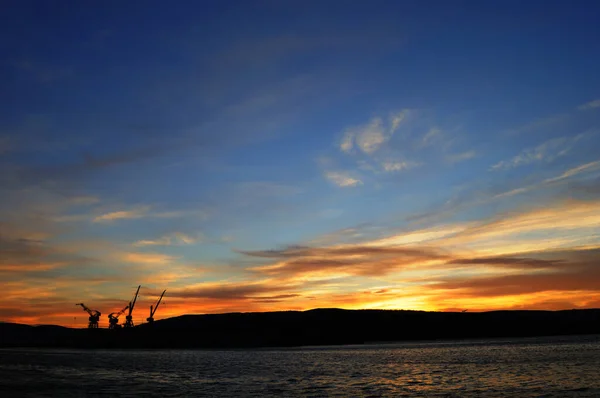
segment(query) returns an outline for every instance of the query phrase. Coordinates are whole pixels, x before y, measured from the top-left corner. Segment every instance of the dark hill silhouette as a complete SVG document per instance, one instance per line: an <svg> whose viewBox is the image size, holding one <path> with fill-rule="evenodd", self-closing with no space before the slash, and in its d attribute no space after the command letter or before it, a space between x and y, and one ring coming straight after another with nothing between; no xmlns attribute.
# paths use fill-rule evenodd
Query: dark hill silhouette
<svg viewBox="0 0 600 398"><path fill-rule="evenodd" d="M369 342L511 337L522 337L600 333L600 309L553 311L496 311L475 313L461 312L436 312L393 310L362 310L317 309L301 312L297 311L187 315L156 321L152 324L143 324L130 329L109 330L105 329L75 329L56 326L33 326L5 323L0 323L0 347L59 347L82 348L219 348L354 344L360 344Z"/></svg>

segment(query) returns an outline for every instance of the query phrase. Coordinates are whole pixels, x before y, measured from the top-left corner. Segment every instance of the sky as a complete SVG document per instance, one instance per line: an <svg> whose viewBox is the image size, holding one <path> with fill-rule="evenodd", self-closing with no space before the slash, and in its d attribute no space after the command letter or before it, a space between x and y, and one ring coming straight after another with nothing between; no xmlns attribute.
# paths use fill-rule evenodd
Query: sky
<svg viewBox="0 0 600 398"><path fill-rule="evenodd" d="M563 309L600 307L600 58L600 3L581 1L237 1L46 1L6 0L0 30L0 222L0 321L85 327L88 318L76 302L102 311L101 327L108 326L107 314L123 308L142 285L133 322L142 323L161 291L168 289L156 319L184 314L311 309L328 307L446 311L512 309Z"/></svg>

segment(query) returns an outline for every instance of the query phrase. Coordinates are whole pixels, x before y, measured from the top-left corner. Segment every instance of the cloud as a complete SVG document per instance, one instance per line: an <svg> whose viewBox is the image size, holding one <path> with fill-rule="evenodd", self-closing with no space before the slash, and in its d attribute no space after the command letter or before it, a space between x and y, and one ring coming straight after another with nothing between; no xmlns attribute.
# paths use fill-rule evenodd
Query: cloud
<svg viewBox="0 0 600 398"><path fill-rule="evenodd" d="M472 278L440 282L436 284L428 285L431 289L461 290L458 294L471 297L507 296L550 291L591 291L600 292L600 272L592 267L573 271L563 271L559 272L527 274Z"/></svg>
<svg viewBox="0 0 600 398"><path fill-rule="evenodd" d="M372 236L376 235L380 228L368 223L365 223L357 226L345 228L321 235L313 239L308 242L309 245L316 245L316 246L355 242L366 240L368 236Z"/></svg>
<svg viewBox="0 0 600 398"><path fill-rule="evenodd" d="M467 258L469 259L460 258L448 261L448 264L473 265L487 265L507 267L511 267L531 269L542 269L553 268L564 264L564 260L550 260L531 258L523 258L507 256L496 256L493 257Z"/></svg>
<svg viewBox="0 0 600 398"><path fill-rule="evenodd" d="M406 110L401 110L401 111L391 115L390 118L391 122L390 123L391 125L390 132L393 133L398 129L401 124L405 120L409 113L409 111L405 109Z"/></svg>
<svg viewBox="0 0 600 398"><path fill-rule="evenodd" d="M258 251L240 251L238 252L252 257L271 258L292 258L315 257L340 256L374 255L381 254L404 255L410 257L433 258L444 258L447 256L433 249L424 248L402 247L386 247L364 244L366 245L343 245L331 247L288 246L282 249Z"/></svg>
<svg viewBox="0 0 600 398"><path fill-rule="evenodd" d="M103 214L94 218L92 222L102 222L119 220L126 219L136 219L141 218L147 216L150 206L144 206L135 209L129 210L116 211Z"/></svg>
<svg viewBox="0 0 600 398"><path fill-rule="evenodd" d="M16 269L21 265L33 266L31 268L52 266L54 268L60 264L78 264L87 263L92 260L85 257L74 253L57 245L48 242L44 240L37 240L21 236L18 230L15 235L0 234L0 264L5 265L9 265L11 269Z"/></svg>
<svg viewBox="0 0 600 398"><path fill-rule="evenodd" d="M382 124L382 120L378 118L375 118L367 125L354 132L356 145L365 153L371 154L377 150L386 140L386 136Z"/></svg>
<svg viewBox="0 0 600 398"><path fill-rule="evenodd" d="M547 186L567 181L573 177L600 169L600 161L594 161L582 165L571 168L558 175L530 185L517 188L494 195L492 199L504 198L515 195L524 193Z"/></svg>
<svg viewBox="0 0 600 398"><path fill-rule="evenodd" d="M581 138L585 135L581 134L573 137L560 137L549 140L541 144L534 148L524 150L510 160L501 161L491 166L490 170L506 170L526 165L537 162L549 162L559 157L566 155Z"/></svg>
<svg viewBox="0 0 600 398"><path fill-rule="evenodd" d="M379 117L375 117L367 124L346 129L340 142L339 147L342 152L351 153L355 146L366 154L371 155L382 147L382 145L388 141L406 118L410 110L401 110L401 111L391 115L387 124Z"/></svg>
<svg viewBox="0 0 600 398"><path fill-rule="evenodd" d="M170 236L166 236L153 240L141 240L137 241L132 245L135 246L139 246L137 247L146 246L152 246L156 245L161 246L171 245L172 240Z"/></svg>
<svg viewBox="0 0 600 398"><path fill-rule="evenodd" d="M419 166L420 164L421 163L406 161L387 161L382 163L382 167L384 171L389 172L405 171Z"/></svg>
<svg viewBox="0 0 600 398"><path fill-rule="evenodd" d="M176 232L153 240L142 240L136 241L133 245L138 247L149 246L160 246L183 245L188 245L196 243L201 240L199 239L201 238L192 236L180 232Z"/></svg>
<svg viewBox="0 0 600 398"><path fill-rule="evenodd" d="M95 223L108 222L119 220L128 220L146 218L175 218L187 216L197 216L202 217L206 216L206 212L201 210L189 211L163 211L151 212L152 208L151 206L146 205L144 206L140 206L127 210L113 211L96 216L91 220Z"/></svg>
<svg viewBox="0 0 600 398"><path fill-rule="evenodd" d="M197 285L193 287L169 291L169 297L173 297L189 299L191 298L200 299L227 300L241 300L262 298L263 299L277 299L295 297L297 294L285 293L287 294L276 294L284 291L289 291L290 286L284 286L262 282L214 283L209 282Z"/></svg>
<svg viewBox="0 0 600 398"><path fill-rule="evenodd" d="M600 159L599 161L595 161L584 164L570 169L558 176L544 180L544 183L552 183L564 180L580 174L585 172L594 171L600 168Z"/></svg>
<svg viewBox="0 0 600 398"><path fill-rule="evenodd" d="M64 263L40 263L38 264L0 264L0 275L4 272L12 272L25 273L45 271L55 270L56 269L64 266Z"/></svg>
<svg viewBox="0 0 600 398"><path fill-rule="evenodd" d="M578 107L578 109L582 111L589 110L597 108L600 108L600 99L596 100L594 100L587 103L583 104Z"/></svg>
<svg viewBox="0 0 600 398"><path fill-rule="evenodd" d="M347 132L343 137L341 142L340 145L340 150L347 153L351 152L353 148L354 143L353 145L354 135L351 133Z"/></svg>
<svg viewBox="0 0 600 398"><path fill-rule="evenodd" d="M423 136L414 136L411 131L430 125L430 120L418 120L415 126L412 120L416 114L415 110L409 109L403 109L398 112L390 113L387 118L378 116L374 117L366 124L347 128L337 146L341 152L352 155L351 159L356 165L357 170L367 171L380 177L386 173L402 172L424 165L421 160L408 160L423 151L447 151L448 142L442 149L436 144L441 142L441 130L436 127L429 128ZM474 153L458 154L454 161L460 161L459 157L467 158L474 156ZM357 177L351 176L355 184L361 180ZM331 165L324 170L330 170L335 167ZM435 154L442 159L444 155ZM424 155L430 157L428 153ZM344 181L340 177L339 181Z"/></svg>
<svg viewBox="0 0 600 398"><path fill-rule="evenodd" d="M554 203L541 208L516 213L500 214L493 218L475 223L463 225L463 229L436 242L443 247L455 248L455 252L461 248L469 248L478 252L480 256L486 253L503 254L503 255L544 250L561 246L575 246L588 243L589 238L594 239L594 228L600 224L600 201L585 201L567 200Z"/></svg>
<svg viewBox="0 0 600 398"><path fill-rule="evenodd" d="M123 261L133 263L143 264L150 265L163 265L170 264L176 261L177 257L172 256L164 254L156 253L125 253L122 257Z"/></svg>
<svg viewBox="0 0 600 398"><path fill-rule="evenodd" d="M178 143L174 144L172 142L152 147L134 148L117 153L105 155L95 155L87 153L82 154L83 160L79 161L40 166L24 165L11 165L15 168L12 173L15 177L13 184L20 188L32 186L51 186L56 187L59 183L66 184L88 176L92 173L115 166L122 166L158 157L163 155L174 149L185 147ZM40 141L39 137L35 137L34 141ZM5 164L2 168L6 168Z"/></svg>
<svg viewBox="0 0 600 398"><path fill-rule="evenodd" d="M66 245L51 242L51 236L44 236L42 240L38 240L22 237L23 231L14 231L9 231L10 235L0 232L0 278L3 282L3 287L10 282L25 281L29 284L40 282L47 283L58 279L62 281L71 280L83 281L87 279L84 275L92 269L96 259L81 253Z"/></svg>
<svg viewBox="0 0 600 398"><path fill-rule="evenodd" d="M385 276L400 271L419 270L423 272L440 272L448 273L455 269L467 267L477 269L483 266L500 269L517 270L517 271L559 269L568 265L561 259L547 259L509 255L481 257L463 257L459 250L455 253L432 246L398 246L378 247L357 244L352 246L320 248L304 247L291 247L279 250L251 252L241 252L247 256L278 259L274 264L255 267L253 271L273 277L292 277L292 280L302 280L308 276L324 278L358 276Z"/></svg>
<svg viewBox="0 0 600 398"><path fill-rule="evenodd" d="M296 278L304 276L312 276L320 279L325 278L355 276L382 276L407 267L434 261L440 261L449 258L447 254L440 250L426 247L377 247L357 244L334 247L318 247L292 246L277 250L259 251L243 251L239 253L252 257L278 260L274 263L252 268L253 272L264 275Z"/></svg>
<svg viewBox="0 0 600 398"><path fill-rule="evenodd" d="M419 146L424 147L432 145L441 134L441 130L439 128L433 127L423 136Z"/></svg>
<svg viewBox="0 0 600 398"><path fill-rule="evenodd" d="M337 171L330 171L325 173L326 178L328 179L336 185L340 187L352 187L363 184L361 180L357 178L350 175L349 173Z"/></svg>
<svg viewBox="0 0 600 398"><path fill-rule="evenodd" d="M429 223L442 220L447 217L455 215L463 210L492 203L499 200L503 200L514 196L529 193L533 193L537 190L560 186L567 183L576 190L594 196L595 189L594 184L584 186L578 185L576 178L582 178L589 179L592 174L600 169L600 160L598 160L567 169L567 170L555 176L526 185L518 186L519 180L515 183L511 181L510 184L513 188L502 190L497 189L485 191L480 185L477 190L467 190L463 193L433 207L428 211L411 215L404 220L413 223ZM573 191L569 191L569 197L572 196Z"/></svg>

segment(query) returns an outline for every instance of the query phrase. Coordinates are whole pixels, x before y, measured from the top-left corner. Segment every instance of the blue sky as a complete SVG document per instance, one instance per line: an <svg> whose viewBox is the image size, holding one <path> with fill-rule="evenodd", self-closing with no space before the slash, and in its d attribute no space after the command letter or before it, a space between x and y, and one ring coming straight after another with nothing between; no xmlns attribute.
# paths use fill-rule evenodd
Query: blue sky
<svg viewBox="0 0 600 398"><path fill-rule="evenodd" d="M481 2L470 1L180 2L175 6L156 1L54 2L8 1L0 33L2 104L0 109L1 231L5 257L1 269L12 297L0 312L0 319L65 323L73 311L69 301L82 300L117 308L139 282L143 284L142 296L150 300L165 286L173 293L171 313L241 310L302 309L323 306L435 309L464 308L463 296L482 297L472 310L524 306L544 308L587 307L600 303L598 290L569 287L516 292L501 283L507 272L529 278L531 269L514 267L514 260L474 261L490 255L526 258L552 252L563 260L564 249L595 252L599 230L588 222L596 216L600 162L600 40L597 22L600 7L592 2L529 1ZM435 265L438 254L416 264L402 248L451 250L464 261L460 267ZM371 251L341 255L337 248L353 245L357 248L389 246L396 257L381 259ZM487 240L460 240L469 231L495 227L503 219L504 235L491 234ZM492 297L470 285L488 276L506 290ZM24 310L45 298L51 311ZM374 300L364 295L372 288L390 295ZM369 265L347 266L355 257L369 258ZM416 290L403 295L393 289L408 284ZM318 252L288 253L301 244ZM301 260L313 264L307 269L294 265ZM49 278L58 284L48 291Z"/></svg>

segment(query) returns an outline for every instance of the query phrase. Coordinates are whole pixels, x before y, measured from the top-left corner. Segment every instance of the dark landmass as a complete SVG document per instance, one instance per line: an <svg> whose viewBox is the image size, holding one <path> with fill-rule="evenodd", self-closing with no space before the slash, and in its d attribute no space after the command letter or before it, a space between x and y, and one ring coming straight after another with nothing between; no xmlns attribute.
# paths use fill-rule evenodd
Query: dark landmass
<svg viewBox="0 0 600 398"><path fill-rule="evenodd" d="M128 329L75 329L57 326L35 326L7 323L0 323L0 347L95 348L135 348L139 349L162 348L224 348L285 347L317 345L361 344L375 342L513 337L525 337L582 334L600 334L600 309L553 311L496 311L476 313L436 312L393 310L362 310L317 309L302 312L292 311L281 312L186 315L162 320Z"/></svg>

